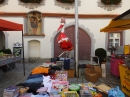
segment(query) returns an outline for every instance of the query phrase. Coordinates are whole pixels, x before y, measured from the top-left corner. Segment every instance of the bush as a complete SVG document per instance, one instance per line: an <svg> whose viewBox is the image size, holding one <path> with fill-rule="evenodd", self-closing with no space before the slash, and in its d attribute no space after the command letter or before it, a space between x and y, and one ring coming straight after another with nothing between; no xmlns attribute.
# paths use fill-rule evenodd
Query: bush
<svg viewBox="0 0 130 97"><path fill-rule="evenodd" d="M0 50L0 52L3 52L5 54L12 54L11 50L9 49L4 49Z"/></svg>
<svg viewBox="0 0 130 97"><path fill-rule="evenodd" d="M96 55L99 59L99 60L100 66L102 62L106 62L107 53L105 49L101 48L99 48L95 50L95 57ZM97 58L95 61L97 62Z"/></svg>

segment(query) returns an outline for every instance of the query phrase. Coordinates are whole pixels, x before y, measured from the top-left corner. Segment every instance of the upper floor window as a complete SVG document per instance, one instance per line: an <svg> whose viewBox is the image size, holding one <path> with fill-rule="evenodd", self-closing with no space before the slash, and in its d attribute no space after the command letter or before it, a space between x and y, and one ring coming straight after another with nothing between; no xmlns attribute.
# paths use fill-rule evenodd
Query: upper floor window
<svg viewBox="0 0 130 97"><path fill-rule="evenodd" d="M112 46L116 47L124 45L123 44L123 33L121 32L117 32L113 33L108 33L108 49L111 49Z"/></svg>

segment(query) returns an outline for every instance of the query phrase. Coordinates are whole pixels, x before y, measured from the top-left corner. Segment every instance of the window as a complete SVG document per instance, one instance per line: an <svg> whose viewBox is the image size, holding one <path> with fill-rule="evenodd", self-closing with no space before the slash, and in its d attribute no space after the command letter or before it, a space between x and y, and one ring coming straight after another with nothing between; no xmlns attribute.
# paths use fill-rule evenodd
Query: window
<svg viewBox="0 0 130 97"><path fill-rule="evenodd" d="M124 45L123 44L123 33L121 32L116 32L114 33L108 33L108 48L110 51L110 49L113 45L115 47Z"/></svg>

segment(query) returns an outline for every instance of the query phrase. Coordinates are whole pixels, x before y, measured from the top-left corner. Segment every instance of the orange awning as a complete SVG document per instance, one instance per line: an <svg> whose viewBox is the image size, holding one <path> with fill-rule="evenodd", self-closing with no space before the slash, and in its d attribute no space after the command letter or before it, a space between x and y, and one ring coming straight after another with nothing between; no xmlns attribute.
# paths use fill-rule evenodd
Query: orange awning
<svg viewBox="0 0 130 97"><path fill-rule="evenodd" d="M100 30L100 32L111 32L115 31L124 30L130 29L130 19L124 19L126 20L121 19L123 20L118 20L114 21L116 20L111 20L111 21L108 26L105 27Z"/></svg>
<svg viewBox="0 0 130 97"><path fill-rule="evenodd" d="M100 32L112 32L117 31L130 29L130 9L128 9L128 10L115 18L110 21L109 25L101 29L100 28Z"/></svg>
<svg viewBox="0 0 130 97"><path fill-rule="evenodd" d="M22 31L23 29L23 25L21 24L16 23L2 19L0 19L0 31Z"/></svg>

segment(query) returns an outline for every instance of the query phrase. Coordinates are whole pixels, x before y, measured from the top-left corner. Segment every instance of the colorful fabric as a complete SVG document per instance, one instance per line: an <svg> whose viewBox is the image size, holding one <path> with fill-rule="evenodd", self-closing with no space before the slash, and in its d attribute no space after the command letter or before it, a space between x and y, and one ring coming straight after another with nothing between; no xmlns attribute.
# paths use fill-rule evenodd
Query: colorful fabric
<svg viewBox="0 0 130 97"><path fill-rule="evenodd" d="M58 29L58 30L61 29L62 29L57 39L57 40L59 44L59 46L61 49L67 51L65 50L69 51L73 50L73 46L71 42L67 36L65 35L64 30L64 23L61 25L60 26Z"/></svg>
<svg viewBox="0 0 130 97"><path fill-rule="evenodd" d="M50 68L47 68L40 66L38 67L37 67L32 70L32 74L48 74Z"/></svg>

